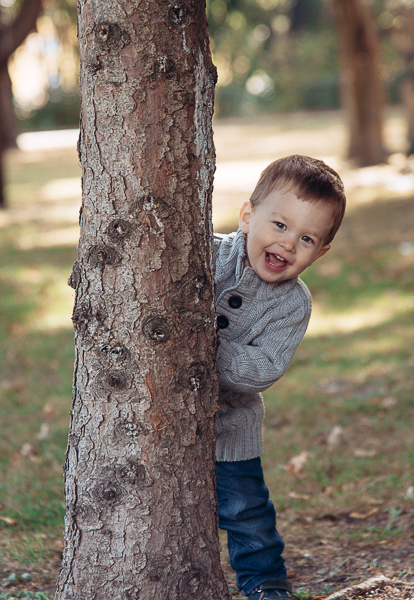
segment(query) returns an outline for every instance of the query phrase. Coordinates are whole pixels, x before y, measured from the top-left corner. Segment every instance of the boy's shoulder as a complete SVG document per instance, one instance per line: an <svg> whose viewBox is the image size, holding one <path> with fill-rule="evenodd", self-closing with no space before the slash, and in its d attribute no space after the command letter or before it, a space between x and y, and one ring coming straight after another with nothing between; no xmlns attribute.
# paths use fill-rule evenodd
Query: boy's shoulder
<svg viewBox="0 0 414 600"><path fill-rule="evenodd" d="M214 233L214 249L216 253L220 249L220 253L224 253L228 254L233 253L244 252L245 241L245 237L240 229L237 231L226 234Z"/></svg>
<svg viewBox="0 0 414 600"><path fill-rule="evenodd" d="M213 238L214 236L214 246L217 247L221 246L223 243L230 246L233 244L236 237L239 232L240 231L238 231L227 234L217 233L215 232Z"/></svg>
<svg viewBox="0 0 414 600"><path fill-rule="evenodd" d="M214 250L216 273L216 280L227 276L229 272L241 274L243 269L243 262L245 251L245 236L240 229L238 231L227 234L214 233Z"/></svg>

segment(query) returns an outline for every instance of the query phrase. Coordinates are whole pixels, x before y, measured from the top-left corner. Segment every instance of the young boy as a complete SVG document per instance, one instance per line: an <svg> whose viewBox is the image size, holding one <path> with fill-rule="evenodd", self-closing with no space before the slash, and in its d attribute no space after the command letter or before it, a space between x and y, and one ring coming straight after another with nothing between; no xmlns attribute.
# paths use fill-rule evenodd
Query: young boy
<svg viewBox="0 0 414 600"><path fill-rule="evenodd" d="M260 458L262 451L262 437L261 432L264 410L261 392L269 387L284 374L298 345L304 336L311 313L311 297L306 285L297 277L309 266L328 251L343 218L345 207L344 187L337 173L320 160L294 155L274 162L265 169L249 201L242 206L239 218L239 229L236 233L215 236L215 266L217 323L220 331L218 357L219 401L216 456L219 527L227 531L230 561L237 574L237 586L250 600L289 599L293 598L282 556L284 543L276 529L276 514L264 481Z"/></svg>

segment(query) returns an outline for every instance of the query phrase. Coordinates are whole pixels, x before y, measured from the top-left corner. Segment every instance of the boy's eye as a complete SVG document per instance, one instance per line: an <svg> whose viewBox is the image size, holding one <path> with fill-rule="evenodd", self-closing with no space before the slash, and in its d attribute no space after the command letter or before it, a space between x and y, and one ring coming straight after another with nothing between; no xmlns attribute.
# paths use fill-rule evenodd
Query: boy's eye
<svg viewBox="0 0 414 600"><path fill-rule="evenodd" d="M312 237L311 239L309 236L303 236L302 239L307 243L313 243Z"/></svg>
<svg viewBox="0 0 414 600"><path fill-rule="evenodd" d="M275 222L275 225L279 228L284 230L286 229L286 225L282 224L284 223L279 222Z"/></svg>

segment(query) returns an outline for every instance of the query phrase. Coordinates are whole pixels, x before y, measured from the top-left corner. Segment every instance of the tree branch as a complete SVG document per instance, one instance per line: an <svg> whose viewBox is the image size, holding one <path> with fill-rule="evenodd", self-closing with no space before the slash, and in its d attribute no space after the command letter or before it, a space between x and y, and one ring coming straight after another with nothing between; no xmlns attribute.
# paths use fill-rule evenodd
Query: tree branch
<svg viewBox="0 0 414 600"><path fill-rule="evenodd" d="M339 600L347 598L349 594L355 595L361 593L370 591L378 588L387 583L391 583L391 579L388 578L381 574L381 575L371 578L359 584L353 585L338 591L326 597L325 600Z"/></svg>

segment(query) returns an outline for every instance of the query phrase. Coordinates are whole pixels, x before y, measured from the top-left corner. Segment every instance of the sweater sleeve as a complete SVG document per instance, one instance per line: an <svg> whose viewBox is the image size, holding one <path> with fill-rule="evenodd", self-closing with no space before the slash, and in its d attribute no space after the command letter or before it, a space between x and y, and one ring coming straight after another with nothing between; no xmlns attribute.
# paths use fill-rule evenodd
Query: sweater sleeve
<svg viewBox="0 0 414 600"><path fill-rule="evenodd" d="M310 316L310 311L302 308L282 320L268 323L261 332L247 344L242 344L237 341L226 339L226 335L221 335L218 353L218 382L221 387L241 392L261 392L268 388L279 379L280 379L287 369L296 350L306 331Z"/></svg>

